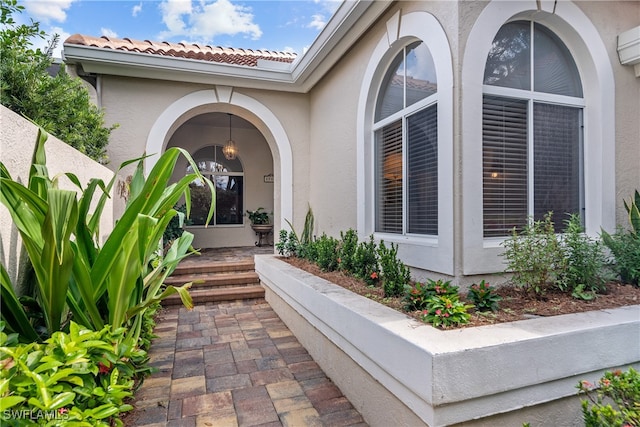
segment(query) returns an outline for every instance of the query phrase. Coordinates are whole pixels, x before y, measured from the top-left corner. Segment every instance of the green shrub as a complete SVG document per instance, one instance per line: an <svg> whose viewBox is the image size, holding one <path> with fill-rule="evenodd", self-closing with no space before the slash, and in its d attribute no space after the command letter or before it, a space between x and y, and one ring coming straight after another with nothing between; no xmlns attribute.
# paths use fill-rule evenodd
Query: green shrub
<svg viewBox="0 0 640 427"><path fill-rule="evenodd" d="M578 215L574 214L566 222L566 228L561 240L561 246L564 257L564 264L558 274L558 285L561 290L574 293L579 288L580 294L587 293L595 294L604 290L605 278L604 272L605 259L600 242L592 239L583 233L584 230Z"/></svg>
<svg viewBox="0 0 640 427"><path fill-rule="evenodd" d="M338 240L323 233L312 245L314 249L314 254L315 263L324 271L335 271L338 267L338 246L339 242Z"/></svg>
<svg viewBox="0 0 640 427"><path fill-rule="evenodd" d="M477 311L483 312L490 311L497 311L499 302L502 298L496 294L496 289L483 280L478 284L473 284L470 288L467 297L474 305Z"/></svg>
<svg viewBox="0 0 640 427"><path fill-rule="evenodd" d="M379 263L382 276L382 281L385 297L391 297L400 296L403 292L405 286L410 282L410 271L408 267L398 259L397 254L398 247L392 243L388 249L382 241L378 248Z"/></svg>
<svg viewBox="0 0 640 427"><path fill-rule="evenodd" d="M468 312L468 309L473 308L473 305L466 305L460 301L457 294L433 295L427 302L427 308L423 312L421 316L422 320L431 324L436 327L441 327L445 328L451 326L455 326L468 323L471 316Z"/></svg>
<svg viewBox="0 0 640 427"><path fill-rule="evenodd" d="M586 427L623 427L640 426L640 374L632 368L624 372L619 370L606 372L596 385L586 381L581 381L577 386L580 395L584 395L588 398L581 401L583 417Z"/></svg>
<svg viewBox="0 0 640 427"><path fill-rule="evenodd" d="M379 277L379 271L377 253L377 246L372 235L370 236L368 241L358 243L353 262L353 275L362 280L369 286L374 286L378 283Z"/></svg>
<svg viewBox="0 0 640 427"><path fill-rule="evenodd" d="M514 227L511 237L505 240L502 244L505 248L504 256L507 262L507 271L513 272L511 280L515 285L538 295L543 295L549 285L556 284L559 270L563 264L563 254L554 230L551 212L541 221L530 221L519 234Z"/></svg>
<svg viewBox="0 0 640 427"><path fill-rule="evenodd" d="M405 285L403 301L405 310L409 311L424 310L428 308L429 302L430 299L435 296L448 296L457 297L459 289L458 287L451 285L451 281L444 281L440 279L436 280L428 279L424 284L419 282L415 283L412 285Z"/></svg>
<svg viewBox="0 0 640 427"><path fill-rule="evenodd" d="M75 421L97 426L122 425L116 417L133 408L126 402L132 395L135 382L140 380L145 370L140 368L147 362L146 351L125 344L125 328L112 329L107 326L99 331L92 331L70 322L69 333L56 332L43 343L18 344L16 334L8 335L2 331L5 325L0 322L0 364L4 367L0 372L0 405L3 409L0 415L4 425L24 425L54 423L49 425L68 425ZM25 414L40 415L42 419L25 419Z"/></svg>
<svg viewBox="0 0 640 427"><path fill-rule="evenodd" d="M620 279L625 283L630 283L638 286L640 283L640 237L621 228L618 228L615 234L610 235L603 231L602 234L603 241L610 250L612 256L610 257L609 264L615 273L619 275Z"/></svg>
<svg viewBox="0 0 640 427"><path fill-rule="evenodd" d="M45 51L32 49L31 40L37 37L45 39L46 35L39 27L39 23L17 25L12 18L13 13L21 13L24 7L17 4L16 0L3 0L0 25L0 102L9 109L28 118L53 135L95 160L103 163L107 162L106 150L110 134L117 126L105 127L104 113L91 102L88 91L81 81L68 75L63 65L56 76L49 76L48 69L52 64L51 52L59 40L57 35L51 39L49 48Z"/></svg>
<svg viewBox="0 0 640 427"><path fill-rule="evenodd" d="M66 329L71 319L94 330L100 330L108 323L114 330L127 325L127 336L133 346L140 335L144 313L148 308L172 293L178 293L186 307L193 307L187 290L190 284L180 287L164 286L163 282L189 253L194 235L186 232L171 245L164 256L158 256L159 243L168 223L178 213L172 208L186 194L187 213L191 207L188 192L189 183L197 179L207 183L213 193L213 184L198 172L186 176L177 183L169 184L178 157L183 154L197 172L197 167L187 152L179 148L170 148L161 156L147 178L143 171L142 159L135 159L138 163L130 185L130 196L123 214L104 243L99 245L99 225L101 214L116 177L108 184L93 178L84 189L75 175L66 174L79 188L78 192L58 189L56 180L49 177L44 148L46 133L39 132L27 187L12 178L4 164L0 162L0 200L7 208L23 242L35 275L35 295L30 295L43 315L44 325L34 324L16 295L4 269L0 264L2 317L7 323L7 330L19 333L24 342L42 339L36 330L43 325L48 336L57 331ZM210 207L208 220L213 214L214 205ZM94 200L97 191L100 198Z"/></svg>
<svg viewBox="0 0 640 427"><path fill-rule="evenodd" d="M358 245L358 237L356 231L350 228L347 232L341 232L341 240L339 248L339 269L353 275L355 271L355 256Z"/></svg>

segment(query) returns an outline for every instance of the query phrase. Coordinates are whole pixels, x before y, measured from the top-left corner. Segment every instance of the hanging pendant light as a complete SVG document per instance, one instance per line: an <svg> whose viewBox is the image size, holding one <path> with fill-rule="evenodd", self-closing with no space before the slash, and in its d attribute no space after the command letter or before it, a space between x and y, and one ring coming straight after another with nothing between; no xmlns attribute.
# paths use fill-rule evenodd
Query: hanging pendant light
<svg viewBox="0 0 640 427"><path fill-rule="evenodd" d="M224 155L226 159L231 160L235 159L238 151L235 143L232 139L231 130L231 118L232 114L228 113L229 119L229 139L225 145L222 150Z"/></svg>

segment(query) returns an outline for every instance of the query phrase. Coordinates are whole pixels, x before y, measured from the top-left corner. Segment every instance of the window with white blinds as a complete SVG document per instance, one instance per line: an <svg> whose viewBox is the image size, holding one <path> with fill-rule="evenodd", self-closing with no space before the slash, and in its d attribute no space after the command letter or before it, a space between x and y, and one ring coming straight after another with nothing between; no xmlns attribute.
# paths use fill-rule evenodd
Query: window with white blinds
<svg viewBox="0 0 640 427"><path fill-rule="evenodd" d="M500 237L509 235L514 227L521 230L528 218L541 219L547 212L552 212L557 231L561 232L565 221L571 213L583 214L584 199L583 195L582 110L582 88L577 68L569 51L562 41L546 27L530 22L518 21L503 25L496 36L487 59L485 70L483 105L483 228L485 237ZM562 104L558 103L559 96L563 96Z"/></svg>
<svg viewBox="0 0 640 427"><path fill-rule="evenodd" d="M581 212L581 158L581 109L573 107L539 103L534 103L534 191L534 216L536 220L542 219L547 212L553 212L554 221L557 231L561 231L570 214Z"/></svg>
<svg viewBox="0 0 640 427"><path fill-rule="evenodd" d="M437 107L434 105L407 117L408 139L407 192L408 212L407 233L437 235L438 222L438 192Z"/></svg>
<svg viewBox="0 0 640 427"><path fill-rule="evenodd" d="M438 139L435 66L428 47L423 42L414 42L405 48L394 58L383 78L376 107L375 124L375 231L384 233L430 235L438 235Z"/></svg>
<svg viewBox="0 0 640 427"><path fill-rule="evenodd" d="M402 122L399 120L381 129L376 132L376 175L377 179L376 192L376 231L392 233L402 233L403 229L403 153Z"/></svg>
<svg viewBox="0 0 640 427"><path fill-rule="evenodd" d="M483 102L483 201L484 233L485 237L502 236L508 235L514 227L522 227L526 222L528 213L527 196L528 181L527 128L527 101L489 96L485 96Z"/></svg>

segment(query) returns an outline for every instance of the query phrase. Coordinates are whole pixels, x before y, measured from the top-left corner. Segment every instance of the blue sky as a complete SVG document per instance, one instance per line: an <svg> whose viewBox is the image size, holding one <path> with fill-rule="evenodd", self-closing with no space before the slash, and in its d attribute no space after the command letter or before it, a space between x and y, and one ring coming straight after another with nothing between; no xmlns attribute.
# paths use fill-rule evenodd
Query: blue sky
<svg viewBox="0 0 640 427"><path fill-rule="evenodd" d="M76 33L98 37L104 35L112 37L159 41L199 43L227 47L295 52L301 55L308 48L340 4L340 0L293 0L283 1L261 0L43 0L20 0L26 11L13 19L26 23L30 18L40 23L41 29L50 35L58 33L61 41L53 56L59 57L63 41L69 36ZM44 46L43 41L35 47Z"/></svg>

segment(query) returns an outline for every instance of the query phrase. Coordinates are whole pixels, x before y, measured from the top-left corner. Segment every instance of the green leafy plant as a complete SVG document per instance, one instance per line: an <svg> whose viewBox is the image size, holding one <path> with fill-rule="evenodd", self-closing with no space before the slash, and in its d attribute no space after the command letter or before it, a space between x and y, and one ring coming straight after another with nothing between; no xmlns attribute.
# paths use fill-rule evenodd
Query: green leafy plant
<svg viewBox="0 0 640 427"><path fill-rule="evenodd" d="M169 245L183 234L185 230L184 227L186 225L190 225L192 221L186 217L186 204L182 203L182 204L174 206L176 214L171 220L168 224L163 234L163 241L165 245L169 244Z"/></svg>
<svg viewBox="0 0 640 427"><path fill-rule="evenodd" d="M341 238L339 249L339 255L338 259L339 265L339 269L353 275L355 268L355 255L358 244L358 237L356 231L352 229L350 229L345 232L340 232Z"/></svg>
<svg viewBox="0 0 640 427"><path fill-rule="evenodd" d="M16 0L3 0L0 21L0 102L9 109L32 120L48 132L95 160L103 163L107 162L106 150L110 134L117 126L105 126L104 113L92 103L87 88L83 86L82 81L69 75L63 64L56 75L50 76L48 70L52 63L51 52L60 39L56 34L49 40L49 47L44 51L32 48L32 40L36 38L46 39L47 35L40 30L39 23L17 24L12 15L21 13L25 7L17 4Z"/></svg>
<svg viewBox="0 0 640 427"><path fill-rule="evenodd" d="M421 318L423 321L431 324L436 327L441 327L446 328L451 326L455 326L468 323L471 316L468 310L474 307L471 305L467 305L460 301L457 294L434 295L427 302L427 308L422 313Z"/></svg>
<svg viewBox="0 0 640 427"><path fill-rule="evenodd" d="M269 224L269 218L270 214L265 211L263 207L259 207L253 211L247 210L246 213L248 217L252 224L257 225L265 224Z"/></svg>
<svg viewBox="0 0 640 427"><path fill-rule="evenodd" d="M178 156L184 155L197 172L197 167L187 152L179 148L171 148L164 153L146 178L141 158L123 164L121 168L131 163L138 163L130 185L130 195L124 212L104 244L99 244L99 219L115 179L107 184L97 179L92 179L84 189L76 176L68 173L67 177L79 188L78 192L57 189L56 179L49 178L44 149L46 133L39 131L27 187L12 179L5 165L0 162L0 201L6 206L21 237L35 274L36 292L33 297L43 314L46 336L66 328L70 319L94 330L100 330L108 323L114 330L127 325L127 337L133 346L139 337L144 313L149 307L171 294L178 293L186 307L192 307L187 284L180 287L164 286L163 282L189 253L194 235L186 232L171 245L164 256L158 254L159 243L168 223L177 213L173 207L183 196L186 201L186 211L190 210L189 183L197 179L207 183L213 193L213 184L198 172L187 175L176 183L169 184ZM13 290L4 268L0 267L0 280L2 287L2 318L11 332L18 332L25 342L38 336L36 329ZM207 220L211 219L214 208L212 204ZM95 201L95 193L101 193ZM91 213L90 206L96 206Z"/></svg>
<svg viewBox="0 0 640 427"><path fill-rule="evenodd" d="M286 256L298 256L307 259L313 259L312 254L308 253L312 250L311 245L313 240L314 216L310 206L306 214L303 231L299 237L290 221L285 219L290 228L289 232L280 231L279 240L276 244L276 248L281 255Z"/></svg>
<svg viewBox="0 0 640 427"><path fill-rule="evenodd" d="M612 258L609 263L614 271L618 274L623 282L627 283L631 283L637 286L640 284L640 193L636 190L632 199L629 203L624 199L624 206L628 214L630 229L626 230L621 227L618 227L615 234L611 235L602 229L601 234L604 244L611 250Z"/></svg>
<svg viewBox="0 0 640 427"><path fill-rule="evenodd" d="M467 297L474 305L477 311L485 312L486 311L497 311L499 303L502 298L496 294L496 289L483 280L478 284L472 284L467 295Z"/></svg>
<svg viewBox="0 0 640 427"><path fill-rule="evenodd" d="M599 427L603 426L620 427L640 426L640 374L632 368L625 371L618 370L605 372L604 376L599 379L597 385L585 380L580 382L577 386L580 395L585 395L586 399L581 400L583 417L586 427Z"/></svg>
<svg viewBox="0 0 640 427"><path fill-rule="evenodd" d="M315 262L323 271L335 271L338 267L338 248L339 242L338 240L323 233L318 239L314 241L312 245L314 249L315 257Z"/></svg>
<svg viewBox="0 0 640 427"><path fill-rule="evenodd" d="M371 235L368 241L359 242L354 255L353 264L353 275L362 280L369 286L373 286L377 285L379 278L379 270L377 252L377 245Z"/></svg>
<svg viewBox="0 0 640 427"><path fill-rule="evenodd" d="M576 288L580 286L580 293L590 292L594 294L604 290L605 278L604 273L605 259L600 242L595 240L584 234L580 218L577 214L573 214L566 222L566 228L561 240L561 249L564 255L562 267L559 271L557 284L561 290L573 293Z"/></svg>
<svg viewBox="0 0 640 427"><path fill-rule="evenodd" d="M397 256L398 247L392 243L390 248L387 248L383 241L378 248L379 263L382 276L382 282L385 296L390 297L400 296L403 292L405 287L410 281L410 270L405 264L401 262Z"/></svg>
<svg viewBox="0 0 640 427"><path fill-rule="evenodd" d="M142 370L137 368L147 360L145 351L125 344L125 328L113 330L107 326L99 331L91 331L71 322L68 333L56 332L43 343L18 344L16 334L8 335L3 331L5 325L0 321L0 405L3 409L0 416L4 425L30 425L34 423L33 419L24 419L24 414L39 414L43 417L35 420L36 424L59 425L82 421L86 425L108 426L113 424L122 425L116 416L133 408L127 401L132 395L135 381L140 379Z"/></svg>
<svg viewBox="0 0 640 427"><path fill-rule="evenodd" d="M513 272L511 281L516 285L539 296L545 294L547 286L556 284L559 269L563 264L563 254L558 240L555 233L551 213L547 213L542 221L530 221L519 234L514 227L511 237L505 240L502 244L505 248L504 257L507 262L507 271Z"/></svg>
<svg viewBox="0 0 640 427"><path fill-rule="evenodd" d="M417 282L413 284L409 284L405 285L403 298L405 310L409 311L424 310L428 308L429 302L430 299L435 296L446 296L457 297L459 289L455 286L451 285L451 281L444 281L440 279L436 280L428 279L425 283Z"/></svg>

